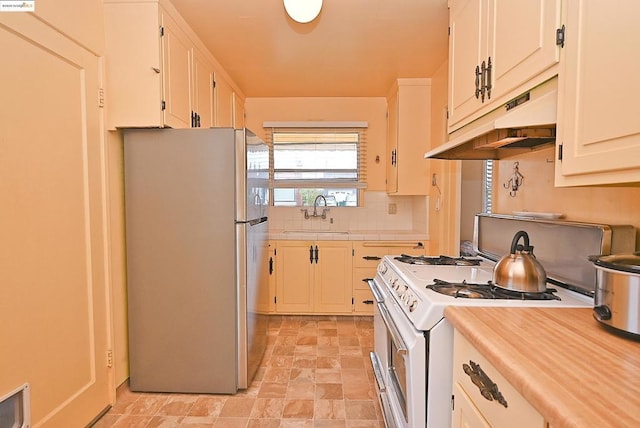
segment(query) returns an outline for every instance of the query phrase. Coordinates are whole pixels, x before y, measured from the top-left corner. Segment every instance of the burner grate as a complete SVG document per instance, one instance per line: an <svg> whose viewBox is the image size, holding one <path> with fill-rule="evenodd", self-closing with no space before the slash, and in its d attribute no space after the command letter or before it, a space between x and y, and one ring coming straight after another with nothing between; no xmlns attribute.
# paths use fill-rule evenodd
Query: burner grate
<svg viewBox="0 0 640 428"><path fill-rule="evenodd" d="M404 263L420 265L440 265L463 266L476 266L480 265L480 259L471 259L463 257L453 257L442 255L436 257L434 256L414 256L402 254L394 259Z"/></svg>
<svg viewBox="0 0 640 428"><path fill-rule="evenodd" d="M458 283L453 283L434 278L434 283L426 286L426 288L436 291L436 292L457 298L497 299L522 300L562 300L555 294L558 290L551 288L547 288L546 291L537 293L529 292L521 292L512 290L508 290L497 286L491 281L484 283L468 283L465 281Z"/></svg>

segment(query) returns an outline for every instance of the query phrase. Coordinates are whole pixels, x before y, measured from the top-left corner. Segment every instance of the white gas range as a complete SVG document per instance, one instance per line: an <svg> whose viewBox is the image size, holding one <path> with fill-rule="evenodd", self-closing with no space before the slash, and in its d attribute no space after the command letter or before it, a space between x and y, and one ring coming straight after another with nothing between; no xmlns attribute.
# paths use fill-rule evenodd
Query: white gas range
<svg viewBox="0 0 640 428"><path fill-rule="evenodd" d="M387 427L416 428L420 427L439 428L451 426L453 329L444 316L445 307L452 305L479 306L491 307L504 306L593 307L589 286L577 285L578 292L548 282L546 293L519 293L497 288L491 283L495 261L485 257L464 258L428 257L411 260L401 256L385 256L379 264L376 277L368 282L375 298L374 324L375 344L371 357L378 389L378 394ZM556 249L558 245L547 245L547 234L552 237L559 232L568 232L582 238L585 233L595 235L586 239L593 242L580 250L588 253L611 250L611 236L603 241L601 232L605 229L577 228L573 230L574 223L563 223L559 230L554 222L530 223L521 219L498 219L500 230L505 230L503 238L509 243L511 228L531 230L532 240L541 244L545 258L547 250L545 246ZM493 233L495 217L476 218L476 236L474 247L485 238L478 226L485 222ZM585 263L570 263L569 275L581 279L586 275L581 268L592 268L585 256ZM627 240L635 242L635 236Z"/></svg>

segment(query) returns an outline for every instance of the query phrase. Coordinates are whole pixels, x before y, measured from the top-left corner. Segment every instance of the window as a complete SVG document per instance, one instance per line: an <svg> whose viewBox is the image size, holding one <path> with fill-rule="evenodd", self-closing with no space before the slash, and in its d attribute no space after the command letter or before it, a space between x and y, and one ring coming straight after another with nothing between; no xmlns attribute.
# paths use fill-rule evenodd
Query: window
<svg viewBox="0 0 640 428"><path fill-rule="evenodd" d="M271 200L275 206L311 206L319 195L324 195L328 206L359 206L361 199L360 190L366 187L365 176L365 147L364 128L273 128L269 134L272 151L271 174L273 191Z"/></svg>
<svg viewBox="0 0 640 428"><path fill-rule="evenodd" d="M493 170L493 160L486 160L484 165L483 188L483 212L488 213L492 213L493 197L492 192Z"/></svg>

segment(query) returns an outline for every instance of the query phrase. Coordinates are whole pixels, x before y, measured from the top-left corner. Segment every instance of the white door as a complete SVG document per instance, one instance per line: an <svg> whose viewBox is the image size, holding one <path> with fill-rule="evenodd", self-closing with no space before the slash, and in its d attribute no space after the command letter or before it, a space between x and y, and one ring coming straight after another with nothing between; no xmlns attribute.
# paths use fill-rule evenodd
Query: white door
<svg viewBox="0 0 640 428"><path fill-rule="evenodd" d="M31 15L24 13L3 13L0 17L0 51L5 59L0 69L0 204L2 211L0 218L0 282L3 291L0 300L0 396L25 383L30 383L32 427L83 427L109 405L110 396L108 358L109 335L107 303L108 264L106 246L107 227L105 199L104 138L99 96L100 59Z"/></svg>

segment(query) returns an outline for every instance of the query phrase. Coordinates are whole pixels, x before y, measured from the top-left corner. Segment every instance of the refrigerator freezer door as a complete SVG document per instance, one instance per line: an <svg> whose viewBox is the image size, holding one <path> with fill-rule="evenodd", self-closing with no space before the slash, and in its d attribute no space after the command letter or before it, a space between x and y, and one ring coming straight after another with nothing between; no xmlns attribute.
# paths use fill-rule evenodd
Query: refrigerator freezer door
<svg viewBox="0 0 640 428"><path fill-rule="evenodd" d="M269 149L267 145L248 129L240 129L235 131L236 145L236 217L237 221L246 221L267 218L268 196L269 162Z"/></svg>

